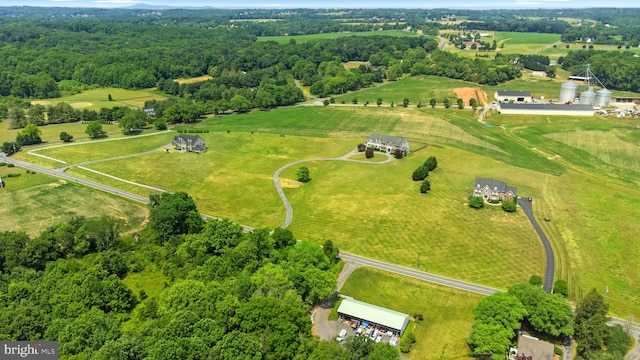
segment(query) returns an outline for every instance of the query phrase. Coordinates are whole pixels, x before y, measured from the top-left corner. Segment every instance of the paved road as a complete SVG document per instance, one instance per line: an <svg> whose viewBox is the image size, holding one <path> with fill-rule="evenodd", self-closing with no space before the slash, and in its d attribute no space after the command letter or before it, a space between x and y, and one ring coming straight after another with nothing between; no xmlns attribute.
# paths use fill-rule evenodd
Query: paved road
<svg viewBox="0 0 640 360"><path fill-rule="evenodd" d="M496 292L504 292L502 290L458 280L434 274L424 272L388 263L344 252L340 252L339 257L345 261L353 263L357 266L359 265L366 266L430 282L441 285L475 293L488 296ZM0 158L7 163L12 163L19 167L39 172L70 181L74 181L81 184L128 199L145 204L149 204L149 199L135 194L71 175L21 161L5 156L0 151ZM640 335L640 324L626 320L615 318L610 318L609 325L619 324L636 336ZM251 227L242 225L245 232L249 232L255 230ZM205 214L201 214L204 219L215 219L217 218ZM631 357L624 360L637 360L638 358Z"/></svg>
<svg viewBox="0 0 640 360"><path fill-rule="evenodd" d="M537 222L533 215L532 206L532 202L527 198L522 197L518 199L518 204L523 210L543 243L546 257L546 262L543 289L548 293L552 293L553 286L555 267L555 260L553 250L549 241Z"/></svg>
<svg viewBox="0 0 640 360"><path fill-rule="evenodd" d="M340 252L339 257L345 261L386 271L406 276L433 283L450 287L475 293L487 296L497 292L503 292L505 291L450 278L421 271L372 259L344 252Z"/></svg>
<svg viewBox="0 0 640 360"><path fill-rule="evenodd" d="M374 162L351 159L349 157L357 153L357 150L353 150L348 153L338 158L314 158L295 161L280 168L274 173L273 178L274 185L282 201L285 208L285 219L280 227L284 229L288 227L292 221L293 217L293 210L288 200L280 183L279 178L282 172L292 166L307 162L318 161L347 161L368 164L384 164L392 161L392 156L386 153L382 153L376 152L376 154L383 154L387 156L386 160L379 162Z"/></svg>

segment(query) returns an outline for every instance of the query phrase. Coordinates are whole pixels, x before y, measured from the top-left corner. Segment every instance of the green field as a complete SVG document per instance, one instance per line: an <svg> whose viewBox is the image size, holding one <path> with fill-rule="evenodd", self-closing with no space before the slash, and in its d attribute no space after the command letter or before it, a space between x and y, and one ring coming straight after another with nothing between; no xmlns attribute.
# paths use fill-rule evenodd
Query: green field
<svg viewBox="0 0 640 360"><path fill-rule="evenodd" d="M418 340L409 354L408 359L439 359L443 354L448 359L474 359L470 355L466 340L469 335L473 321L472 311L482 297L471 293L450 289L409 278L368 268L359 268L354 271L341 290L342 294L354 297L355 299L409 314L423 314L424 320L416 323L411 322L409 326L415 326L412 330Z"/></svg>
<svg viewBox="0 0 640 360"><path fill-rule="evenodd" d="M594 287L601 291L608 286L612 313L624 318L631 314L640 317L640 275L634 267L640 252L636 222L640 202L637 124L633 120L582 118L490 115L487 122L503 125L490 127L478 123L470 110L328 106L324 107L296 107L211 118L185 127L210 130L202 135L210 150L200 155L175 152L160 152L129 159L92 164L88 167L133 181L173 191L188 191L195 199L201 211L252 226L278 226L284 220L284 209L275 191L272 176L277 168L296 160L322 156L341 156L373 132L407 137L415 150L409 157L384 165L375 165L319 161L307 163L313 180L304 186L294 183L296 166L281 175L295 213L291 228L297 237L321 243L329 239L344 250L416 268L418 252L421 257L420 269L502 288L543 272L544 256L540 242L522 213L507 214L495 208L473 211L464 204L476 177L493 177L518 187L520 196L533 196L535 216L552 220L541 224L553 243L558 265L556 276L568 280L574 300ZM429 177L433 191L422 196L410 178L414 168L432 154L438 158L439 168ZM74 168L69 171L147 196L149 190ZM537 89L542 93L553 92L556 82L528 83L521 79L507 84L507 89ZM429 89L439 79L424 77L425 84L420 85L418 79L406 80L405 90L397 86L397 96L404 96L419 89ZM366 94L374 88L353 95L363 98L376 95ZM144 146L126 151L145 150Z"/></svg>
<svg viewBox="0 0 640 360"><path fill-rule="evenodd" d="M421 269L450 275L500 287L528 278L533 273L542 273L544 255L540 244L522 213L507 215L498 208L475 213L465 206L466 197L471 190L475 176L492 176L505 171L503 163L486 160L453 147L432 145L405 159L388 165L371 165L342 162L308 162L313 182L299 187L286 189L294 208L293 232L299 237L321 243L329 237L344 250L416 267L416 251L424 253ZM246 225L276 227L284 220L284 209L273 187L272 176L276 169L295 160L323 156L335 157L344 154L372 132L406 133L421 141L457 144L461 147L472 146L499 154L498 148L463 131L457 126L429 114L428 110L299 107L210 120L199 125L221 130L236 127L228 134L224 131L201 134L210 146L205 154L157 153L131 159L92 164L90 168L140 183L172 191L185 190L194 197L201 211L213 216L226 217ZM433 174L434 191L426 197L418 195L418 185L410 180L411 171L430 154L442 159L442 170ZM516 266L516 259L502 260L502 254L519 251L535 254L539 260ZM507 181L520 184L534 172L509 171L516 177L504 176ZM287 126L285 137L269 133L271 129L252 127L259 122L264 122L263 126ZM75 169L71 172L116 185L117 181ZM307 126L287 125L286 120L305 118ZM148 196L147 189L124 184L124 188ZM283 172L284 181L295 178L296 167ZM389 238L394 238L401 246L390 248ZM466 114L460 121L478 124ZM469 245L469 238L486 239ZM450 222L455 226L441 226L441 221ZM407 223L399 233L396 226ZM188 177L175 175L190 172ZM251 134L249 128L261 132ZM477 223L478 229L467 225ZM446 114L443 109L434 114ZM295 128L299 134L289 134Z"/></svg>
<svg viewBox="0 0 640 360"><path fill-rule="evenodd" d="M298 43L302 43L316 40L335 39L340 37L363 36L392 36L397 37L418 36L422 36L415 33L401 30L382 30L380 31L358 32L349 32L327 33L305 35L287 36L261 36L257 38L257 41L275 41L281 44L287 43L294 39Z"/></svg>
<svg viewBox="0 0 640 360"><path fill-rule="evenodd" d="M414 106L421 102L423 106L429 106L429 102L431 98L435 98L440 105L445 98L449 98L454 105L457 98L453 90L456 88L480 88L478 84L435 76L429 76L421 75L415 76L407 77L395 82L391 82L384 85L366 89L353 93L336 97L336 103L340 104L343 100L346 104L351 104L354 97L357 97L359 104L363 104L368 101L370 107L375 107L378 98L383 99L383 105L389 105L392 101L396 105L401 105L405 97L410 100L410 105Z"/></svg>
<svg viewBox="0 0 640 360"><path fill-rule="evenodd" d="M502 53L515 54L521 54L538 53L552 48L553 44L560 41L560 34L535 33L519 32L510 32L488 31L479 30L476 32L494 34L491 36L482 38L482 41L490 44L495 40L498 46L497 51ZM478 54L488 54L493 58L495 51L488 52L477 50L466 49L462 50L448 43L445 50L454 52L460 55L474 57ZM445 35L452 33L457 34L462 32L458 30L440 31Z"/></svg>
<svg viewBox="0 0 640 360"><path fill-rule="evenodd" d="M0 217L2 221L2 231L23 231L32 236L38 235L47 228L58 223L68 221L74 216L83 216L90 218L108 215L126 219L125 231L139 228L148 215L148 211L145 207L92 189L40 174L31 174L22 169L4 166L0 168L0 174L6 185L5 189L0 189ZM8 178L7 174L20 174L20 177Z"/></svg>
<svg viewBox="0 0 640 360"><path fill-rule="evenodd" d="M40 104L46 106L51 105L55 106L58 103L65 102L77 109L83 109L98 110L101 108L110 108L116 106L143 107L146 100L163 100L167 98L151 89L133 90L129 90L117 88L99 88L97 89L87 90L77 94L51 99L32 100L32 104ZM110 94L112 97L112 101L107 100Z"/></svg>
<svg viewBox="0 0 640 360"><path fill-rule="evenodd" d="M59 134L64 131L72 135L77 139L88 136L85 132L87 125L79 122L74 123L46 125L38 127L42 133L41 136L43 142L60 141ZM8 129L9 121L2 121L0 124L0 143L8 141L15 141L17 134L24 129ZM110 134L118 132L121 137L121 130L116 124L103 124L103 130ZM112 137L115 135L109 135Z"/></svg>
<svg viewBox="0 0 640 360"><path fill-rule="evenodd" d="M592 45L594 50L619 51L630 51L640 55L640 48L634 47L627 49L623 48L618 50L617 46L611 45L588 44L571 42L567 43L558 43L557 48L550 47L542 50L537 54L549 56L552 59L557 59L561 56L566 56L569 51L577 51L588 50L589 45ZM586 45L587 49L582 48L583 45ZM565 47L569 44L569 48Z"/></svg>
<svg viewBox="0 0 640 360"><path fill-rule="evenodd" d="M138 138L132 136L124 138L116 138L105 140L98 140L88 143L78 143L62 144L37 150L37 153L43 155L64 161L68 164L76 164L82 162L136 154L149 151L171 143L171 141L175 134L171 132L164 132ZM29 160L33 161L33 156L29 156Z"/></svg>

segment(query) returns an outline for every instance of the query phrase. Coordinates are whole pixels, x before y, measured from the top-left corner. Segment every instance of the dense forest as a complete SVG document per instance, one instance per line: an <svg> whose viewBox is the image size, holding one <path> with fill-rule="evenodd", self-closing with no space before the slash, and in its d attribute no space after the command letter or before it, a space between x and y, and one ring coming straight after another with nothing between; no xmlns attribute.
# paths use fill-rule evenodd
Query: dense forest
<svg viewBox="0 0 640 360"><path fill-rule="evenodd" d="M242 227L226 220L202 221L192 200L185 192L152 196L150 222L147 228L135 234L121 234L122 220L108 217L97 219L72 218L69 222L53 226L34 239L23 233L7 232L0 234L0 340L58 340L61 359L379 359L399 359L399 350L385 343L376 344L365 337L350 339L343 345L318 341L311 336L310 306L330 296L336 287L336 249L328 242L324 248L305 242L297 243L291 232L278 228L271 235L267 228L244 233ZM147 294L143 289L135 293L127 286L127 276L144 276L147 289L163 287L157 294Z"/></svg>
<svg viewBox="0 0 640 360"><path fill-rule="evenodd" d="M136 89L156 87L172 98L164 104L150 103L163 115L164 109L175 106L164 121L168 123L188 121L204 114L292 105L305 99L298 85L309 86L312 94L323 97L360 89L387 80L395 80L406 74L430 74L494 85L519 77L521 67L542 70L546 63L534 63L523 57L519 63L503 57L470 59L438 51L438 29L450 28L561 33L564 39L582 41L588 37L595 43L617 43L621 46L637 46L640 23L637 10L620 11L616 9L555 11L551 10L519 11L489 11L406 9L354 9L337 13L308 9L284 10L214 10L94 9L2 7L0 13L0 115L11 115L10 108L22 108L26 118L14 111L13 122L18 128L27 123L42 124L41 108L31 111L37 116L34 121L26 109L31 105L19 99L53 98L97 87L114 87ZM618 54L610 58L597 58L589 60L599 65L599 75L609 88L638 91L637 83L625 81L627 74L637 69L637 59ZM411 32L422 29L425 35L406 37L381 36L347 37L298 43L294 39L284 44L268 41L257 41L258 36L368 31L381 29L404 29ZM180 85L174 79L210 75L212 80ZM585 56L575 53L567 57L564 67L574 69ZM341 64L352 61L363 62L360 66L348 69ZM571 16L582 21L571 25L566 19ZM456 17L474 21L453 23ZM616 70L623 68L623 76Z"/></svg>

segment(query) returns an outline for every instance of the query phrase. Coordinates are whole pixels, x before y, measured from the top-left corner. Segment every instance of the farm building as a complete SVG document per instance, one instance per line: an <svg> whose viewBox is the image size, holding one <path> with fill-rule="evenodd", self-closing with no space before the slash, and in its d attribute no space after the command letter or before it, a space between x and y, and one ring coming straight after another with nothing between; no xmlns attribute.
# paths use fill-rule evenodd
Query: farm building
<svg viewBox="0 0 640 360"><path fill-rule="evenodd" d="M530 92L526 91L515 91L497 90L494 94L494 98L498 101L504 103L513 103L511 102L520 103L529 103L533 102L533 98Z"/></svg>
<svg viewBox="0 0 640 360"><path fill-rule="evenodd" d="M505 182L492 179L480 178L476 178L473 194L473 196L480 196L486 201L494 201L513 200L517 198L517 187L508 186Z"/></svg>
<svg viewBox="0 0 640 360"><path fill-rule="evenodd" d="M502 114L529 115L553 115L576 116L594 116L594 110L592 105L582 104L520 104L500 103L497 107L498 112Z"/></svg>
<svg viewBox="0 0 640 360"><path fill-rule="evenodd" d="M518 348L510 348L508 359L511 360L552 360L554 357L554 348L553 344L547 342L541 341L537 338L523 334L520 334L518 338Z"/></svg>
<svg viewBox="0 0 640 360"><path fill-rule="evenodd" d="M367 148L373 148L377 150L382 151L389 153L393 153L397 149L401 149L406 157L410 152L410 146L409 142L405 139L401 137L387 136L388 135L371 134L365 144Z"/></svg>
<svg viewBox="0 0 640 360"><path fill-rule="evenodd" d="M381 327L398 335L402 335L409 322L409 315L360 301L350 298L344 298L341 303L338 309L338 314L341 319L349 321L356 321L362 324L366 323L370 326Z"/></svg>
<svg viewBox="0 0 640 360"><path fill-rule="evenodd" d="M198 136L182 134L173 137L172 145L181 150L192 152L201 153L206 150L206 144L204 140Z"/></svg>

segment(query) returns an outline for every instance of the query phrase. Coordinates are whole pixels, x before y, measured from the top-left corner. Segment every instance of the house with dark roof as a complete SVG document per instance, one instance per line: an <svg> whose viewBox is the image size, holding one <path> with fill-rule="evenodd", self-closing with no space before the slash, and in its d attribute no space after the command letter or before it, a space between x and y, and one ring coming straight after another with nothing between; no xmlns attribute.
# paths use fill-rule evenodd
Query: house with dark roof
<svg viewBox="0 0 640 360"><path fill-rule="evenodd" d="M204 140L199 136L190 135L184 134L179 134L172 139L172 145L178 149L185 151L200 153L204 152L206 149L206 144Z"/></svg>
<svg viewBox="0 0 640 360"><path fill-rule="evenodd" d="M397 148L403 151L404 157L410 153L410 145L408 141L402 137L398 137L385 135L375 134L371 134L365 144L367 148L373 148L379 151L383 151L387 153L394 153Z"/></svg>
<svg viewBox="0 0 640 360"><path fill-rule="evenodd" d="M492 202L517 199L517 187L508 186L505 182L492 179L480 178L476 178L475 184L473 192L473 196L477 196L482 197L485 201Z"/></svg>
<svg viewBox="0 0 640 360"><path fill-rule="evenodd" d="M498 102L507 103L529 103L533 102L533 97L530 92L526 91L516 91L498 90L494 93L494 97Z"/></svg>

